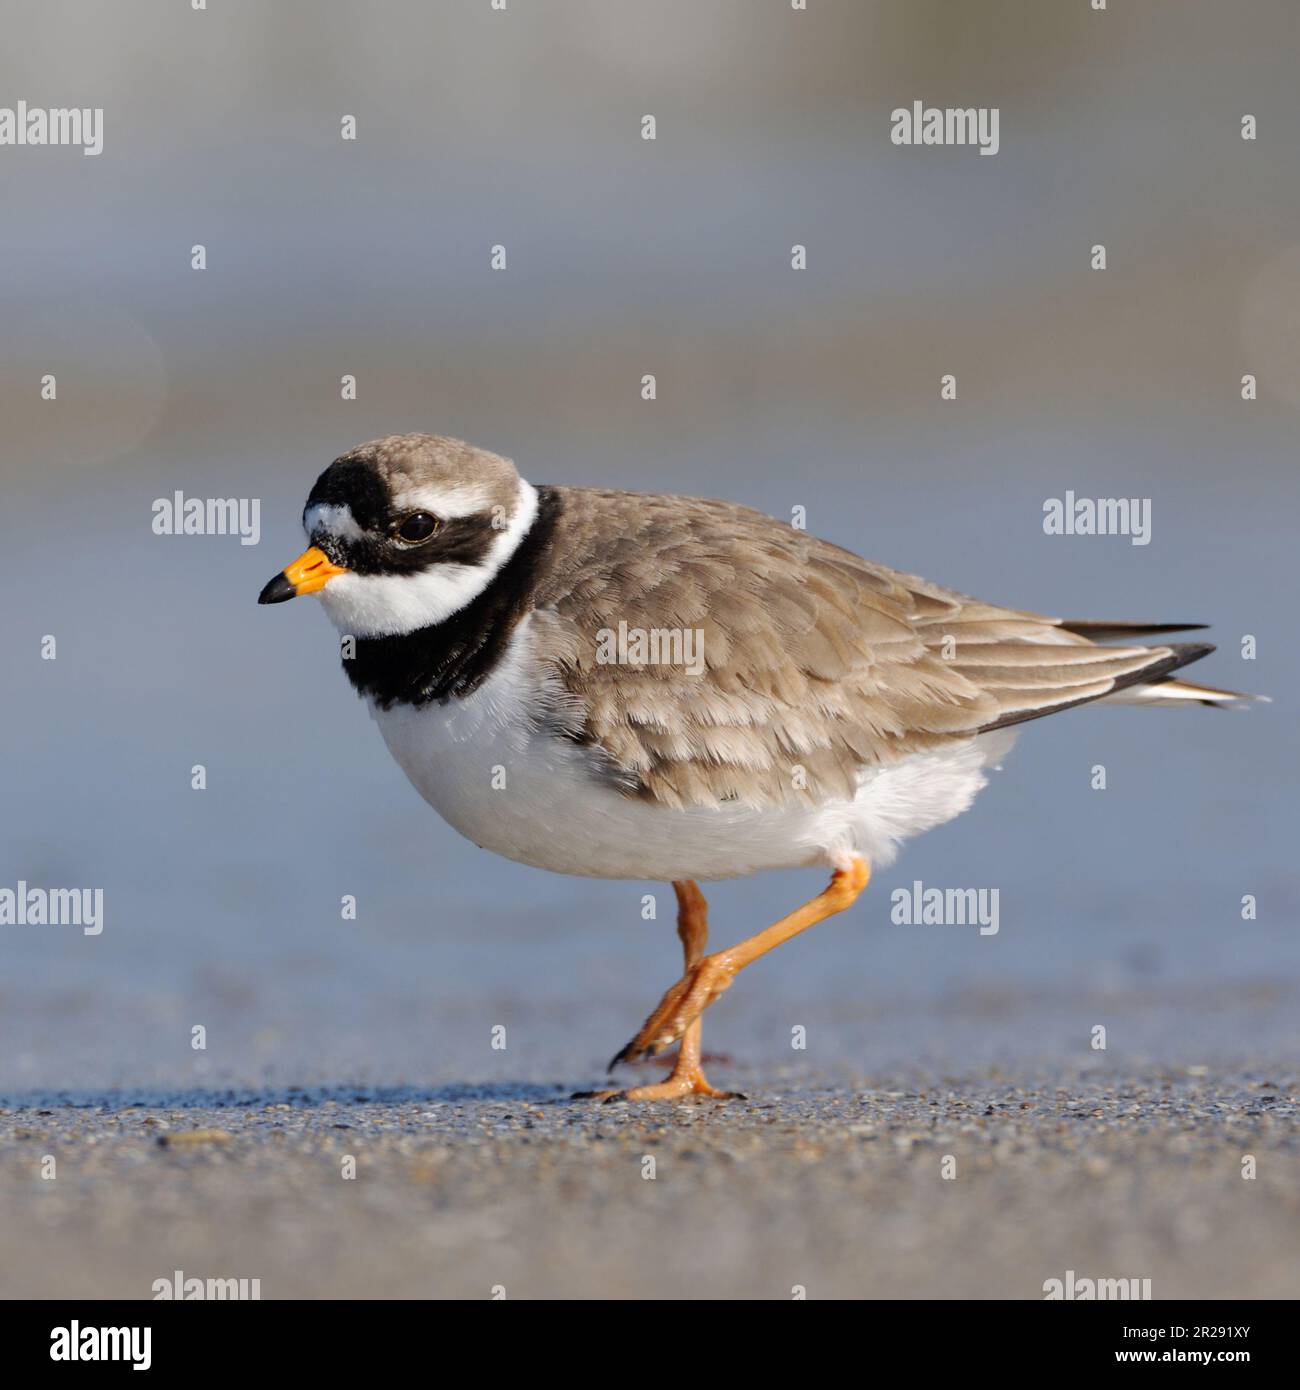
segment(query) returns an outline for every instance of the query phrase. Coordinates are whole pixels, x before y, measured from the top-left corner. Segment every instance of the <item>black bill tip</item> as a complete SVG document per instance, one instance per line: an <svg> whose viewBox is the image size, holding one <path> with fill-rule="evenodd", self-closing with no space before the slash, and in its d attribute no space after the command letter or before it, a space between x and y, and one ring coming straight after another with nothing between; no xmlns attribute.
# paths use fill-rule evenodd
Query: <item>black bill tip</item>
<svg viewBox="0 0 1300 1390"><path fill-rule="evenodd" d="M272 578L265 586L259 595L258 604L269 604L283 602L295 597L296 591L294 586L283 571Z"/></svg>

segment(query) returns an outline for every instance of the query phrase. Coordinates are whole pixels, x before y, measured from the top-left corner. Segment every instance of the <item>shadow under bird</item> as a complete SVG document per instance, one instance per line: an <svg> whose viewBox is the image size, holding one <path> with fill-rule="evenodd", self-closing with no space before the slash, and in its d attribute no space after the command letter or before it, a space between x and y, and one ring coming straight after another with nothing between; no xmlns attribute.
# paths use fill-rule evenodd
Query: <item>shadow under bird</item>
<svg viewBox="0 0 1300 1390"><path fill-rule="evenodd" d="M1201 625L1062 620L982 602L865 559L730 501L575 487L529 485L508 460L449 437L410 433L365 443L334 461L314 483L302 517L310 548L262 589L261 604L316 593L339 631L353 638L343 671L368 704L392 755L427 802L475 844L517 861L569 875L673 882L685 969L609 1067L681 1044L672 1073L663 1083L588 1094L643 1102L692 1095L727 1097L707 1082L700 1061L701 1015L749 964L806 929L849 907L904 840L966 811L1024 722L1094 700L1142 705L1218 704L1251 697L1173 678L1174 672L1214 650L1204 642L1139 645L1134 641ZM697 883L770 869L820 866L831 871L825 890L777 922L723 950L707 953L707 906Z"/></svg>

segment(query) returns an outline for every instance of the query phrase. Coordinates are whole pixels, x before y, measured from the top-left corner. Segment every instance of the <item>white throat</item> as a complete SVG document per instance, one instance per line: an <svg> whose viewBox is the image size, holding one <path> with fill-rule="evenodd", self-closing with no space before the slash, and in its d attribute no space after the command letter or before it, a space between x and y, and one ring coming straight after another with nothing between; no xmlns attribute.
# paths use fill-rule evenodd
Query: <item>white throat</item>
<svg viewBox="0 0 1300 1390"><path fill-rule="evenodd" d="M347 573L331 578L319 594L327 615L342 634L360 637L395 636L442 622L474 600L489 584L514 553L536 518L538 499L536 489L520 477L511 519L496 537L483 559L474 565L455 563L436 564L424 571L403 575L362 575Z"/></svg>

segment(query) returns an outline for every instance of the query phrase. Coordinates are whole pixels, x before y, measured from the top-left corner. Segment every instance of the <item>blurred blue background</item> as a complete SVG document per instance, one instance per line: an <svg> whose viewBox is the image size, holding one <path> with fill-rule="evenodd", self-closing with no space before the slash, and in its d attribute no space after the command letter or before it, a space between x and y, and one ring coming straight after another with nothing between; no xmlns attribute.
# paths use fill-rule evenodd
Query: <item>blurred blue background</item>
<svg viewBox="0 0 1300 1390"><path fill-rule="evenodd" d="M1 4L0 104L103 106L105 151L0 148L3 664L0 885L102 886L106 929L0 926L0 1085L16 1088L340 1080L585 1082L630 1035L680 967L668 886L563 879L495 859L456 837L408 787L339 670L332 629L310 604L259 610L259 587L301 549L300 507L318 470L357 441L407 429L450 433L511 456L529 479L727 496L785 517L802 504L811 530L874 558L992 600L1064 616L1211 622L1220 648L1194 675L1276 697L1246 714L1089 708L1032 724L972 813L910 845L854 909L764 961L708 1016L705 1047L792 1077L1067 1060L1084 1067L1294 1059L1297 1037L1295 532L1300 391L1300 93L1294 74L1300 12L1290 3L1157 0L1098 13L1077 3L909 3L575 0L452 3L82 4ZM891 146L889 111L912 102L1000 107L1001 152ZM1065 492L1152 498L1153 542L1044 536L1042 504ZM152 500L173 493L262 499L262 543L151 534ZM819 875L790 872L722 885L712 891L715 943L742 937L821 888ZM890 924L890 890L912 884L999 889L1001 930ZM808 246L808 270L790 270L791 244ZM1242 373L1258 376L1259 400L1241 400Z"/></svg>

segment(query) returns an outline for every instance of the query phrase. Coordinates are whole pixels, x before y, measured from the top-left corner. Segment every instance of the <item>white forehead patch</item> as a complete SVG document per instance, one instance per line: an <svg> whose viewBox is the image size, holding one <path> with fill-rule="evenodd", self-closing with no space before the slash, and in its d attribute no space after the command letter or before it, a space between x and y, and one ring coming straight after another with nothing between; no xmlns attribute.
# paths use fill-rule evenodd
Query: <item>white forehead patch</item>
<svg viewBox="0 0 1300 1390"><path fill-rule="evenodd" d="M340 505L317 503L306 509L303 520L305 532L309 537L319 530L323 530L329 534L340 539L357 540L363 536L363 531L354 518L349 507L345 504Z"/></svg>

